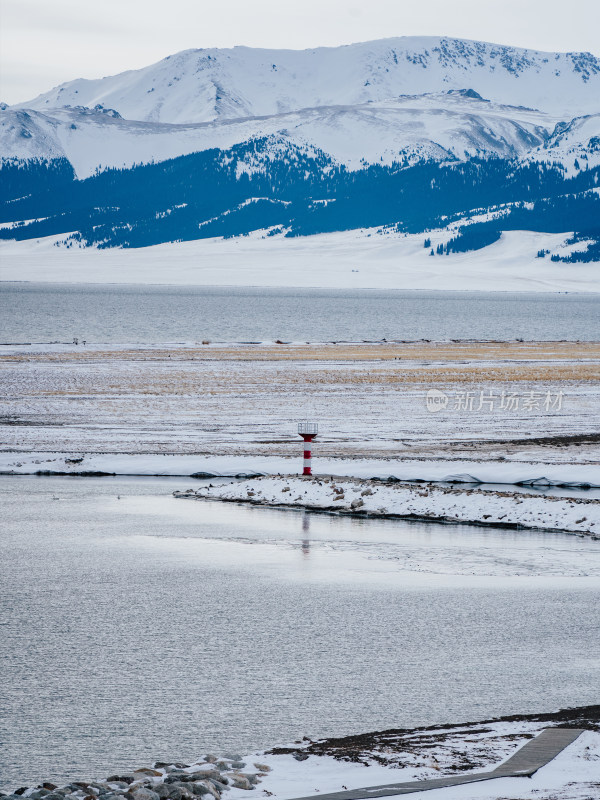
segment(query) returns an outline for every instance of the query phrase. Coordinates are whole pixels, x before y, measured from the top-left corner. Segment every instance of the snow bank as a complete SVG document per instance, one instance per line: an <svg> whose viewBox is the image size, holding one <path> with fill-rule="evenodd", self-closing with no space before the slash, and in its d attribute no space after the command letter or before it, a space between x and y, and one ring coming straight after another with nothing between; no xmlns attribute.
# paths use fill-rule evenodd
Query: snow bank
<svg viewBox="0 0 600 800"><path fill-rule="evenodd" d="M211 485L174 493L176 497L187 499L213 499L263 505L381 516L396 516L457 522L557 530L600 535L600 503L595 500L568 498L545 497L505 492L456 489L444 487L385 484L354 479L279 476L271 478L263 477L227 484Z"/></svg>

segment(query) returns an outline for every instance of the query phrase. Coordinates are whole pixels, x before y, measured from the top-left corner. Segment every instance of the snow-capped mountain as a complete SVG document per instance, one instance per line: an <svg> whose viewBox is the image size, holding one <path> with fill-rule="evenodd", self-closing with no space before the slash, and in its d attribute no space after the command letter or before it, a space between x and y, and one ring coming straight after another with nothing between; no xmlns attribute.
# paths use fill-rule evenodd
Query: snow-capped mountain
<svg viewBox="0 0 600 800"><path fill-rule="evenodd" d="M106 167L124 168L214 148L224 149L258 138L269 137L325 152L335 161L354 170L370 163L412 164L426 160L463 160L475 157L517 158L544 158L551 139L555 160L589 148L593 163L600 157L592 143L600 133L600 59L589 54L547 53L478 42L436 37L405 37L339 47L298 51L245 48L183 51L147 68L97 80L74 80L28 102L0 110L0 157L7 159L68 159L80 179Z"/></svg>
<svg viewBox="0 0 600 800"><path fill-rule="evenodd" d="M600 133L600 115L588 119L584 127L571 122L569 128L555 115L485 101L472 91L457 90L449 94L425 94L350 106L325 106L263 117L252 117L231 121L173 125L124 120L120 116L92 109L53 109L45 112L7 109L0 116L0 139L5 158L67 158L80 178L93 174L98 167L129 167L136 163L149 163L211 148L227 149L237 144L262 137L270 137L302 147L321 150L351 169L358 169L369 163L415 163L425 160L463 160L474 157L522 158L545 145L555 131L560 130L560 141L576 136L576 131L584 131L589 138Z"/></svg>
<svg viewBox="0 0 600 800"><path fill-rule="evenodd" d="M600 59L588 53L550 53L466 40L438 37L401 37L331 48L321 48L299 51L244 48L185 50L146 68L96 80L74 80L20 106L40 110L68 106L102 106L116 110L123 118L149 122L181 124L272 115L325 106L352 106L392 99L404 94L414 95L458 89L472 89L487 99L503 104L522 105L570 118L600 110Z"/></svg>
<svg viewBox="0 0 600 800"><path fill-rule="evenodd" d="M184 51L143 69L93 81L75 80L18 106L0 105L0 224L0 238L69 234L82 244L134 246L172 240L237 235L259 230L294 235L381 225L416 231L462 219L507 226L518 224L540 230L600 229L600 59L585 53L546 53L478 42L436 37L412 37L301 51L245 49ZM484 244L497 233L487 228L473 240Z"/></svg>

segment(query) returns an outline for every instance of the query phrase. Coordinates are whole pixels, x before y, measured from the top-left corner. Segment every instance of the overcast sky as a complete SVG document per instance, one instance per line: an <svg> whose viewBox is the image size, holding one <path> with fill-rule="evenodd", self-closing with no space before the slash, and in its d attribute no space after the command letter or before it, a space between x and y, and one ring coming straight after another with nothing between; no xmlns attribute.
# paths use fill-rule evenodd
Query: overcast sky
<svg viewBox="0 0 600 800"><path fill-rule="evenodd" d="M490 41L543 50L588 51L600 56L600 0L407 0L208 0L0 0L0 100L10 103L28 100L60 83L79 77L94 78L148 65L172 53L189 48L247 46L296 49L342 44L401 35L444 35Z"/></svg>

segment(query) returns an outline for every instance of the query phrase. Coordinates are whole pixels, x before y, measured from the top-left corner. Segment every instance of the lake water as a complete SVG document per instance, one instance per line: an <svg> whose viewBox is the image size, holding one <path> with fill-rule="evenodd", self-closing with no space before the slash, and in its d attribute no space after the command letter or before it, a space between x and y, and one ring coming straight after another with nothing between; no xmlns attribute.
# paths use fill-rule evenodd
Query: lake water
<svg viewBox="0 0 600 800"><path fill-rule="evenodd" d="M600 294L578 294L393 291L136 286L15 283L0 283L0 343L71 341L75 336L90 342L100 342L231 341L291 340L295 341L368 340L390 339L411 340L426 339L571 340L594 341L600 337Z"/></svg>
<svg viewBox="0 0 600 800"><path fill-rule="evenodd" d="M541 711L597 702L600 668L597 601L600 584L600 542L561 534L346 518L173 499L172 489L188 487L182 479L93 479L0 477L2 569L0 573L0 788L8 789L46 779L104 778L114 771L150 764L154 759L190 759L208 751L251 751L308 736L315 737L421 724L471 720L508 713Z"/></svg>

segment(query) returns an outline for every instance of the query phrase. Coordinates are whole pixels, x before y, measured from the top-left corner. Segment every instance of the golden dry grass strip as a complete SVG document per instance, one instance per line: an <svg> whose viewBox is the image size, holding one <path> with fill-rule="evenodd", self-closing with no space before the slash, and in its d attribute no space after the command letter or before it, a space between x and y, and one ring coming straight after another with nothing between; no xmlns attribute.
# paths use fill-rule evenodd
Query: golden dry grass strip
<svg viewBox="0 0 600 800"><path fill-rule="evenodd" d="M103 362L110 360L130 362L143 361L370 361L384 360L450 362L457 361L600 361L600 342L459 342L453 343L414 342L410 343L380 343L348 344L344 343L293 345L179 345L172 347L107 348L102 350L78 349L61 353L57 352L5 354L0 356L0 362L75 363Z"/></svg>

